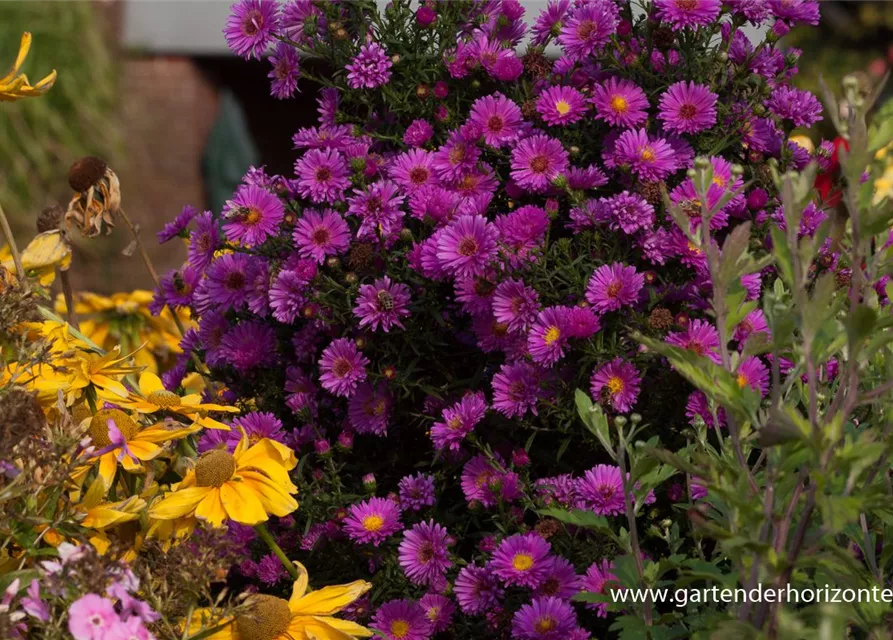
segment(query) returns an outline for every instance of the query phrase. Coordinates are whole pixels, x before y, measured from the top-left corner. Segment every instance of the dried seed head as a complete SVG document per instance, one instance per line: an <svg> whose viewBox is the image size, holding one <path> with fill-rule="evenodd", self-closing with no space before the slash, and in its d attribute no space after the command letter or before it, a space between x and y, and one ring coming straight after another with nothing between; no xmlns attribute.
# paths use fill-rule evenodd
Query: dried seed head
<svg viewBox="0 0 893 640"><path fill-rule="evenodd" d="M363 243L355 244L350 250L348 257L348 264L352 269L361 271L370 265L373 257L373 250L371 245Z"/></svg>
<svg viewBox="0 0 893 640"><path fill-rule="evenodd" d="M139 430L137 423L126 413L118 409L103 409L95 413L90 423L89 432L92 439L94 446L98 448L105 448L111 444L109 433L108 421L112 420L125 439L129 440L133 438Z"/></svg>
<svg viewBox="0 0 893 640"><path fill-rule="evenodd" d="M37 231L41 233L60 228L59 227L66 211L59 205L54 205L45 209L37 216Z"/></svg>
<svg viewBox="0 0 893 640"><path fill-rule="evenodd" d="M657 307L651 313L648 319L648 323L651 328L658 330L665 330L671 327L675 321L673 315L667 308Z"/></svg>
<svg viewBox="0 0 893 640"><path fill-rule="evenodd" d="M246 604L248 611L236 617L236 626L239 637L243 640L273 640L283 635L287 632L291 619L291 613L286 600L270 595L257 594L250 597Z"/></svg>
<svg viewBox="0 0 893 640"><path fill-rule="evenodd" d="M40 434L46 423L44 414L35 396L21 388L13 388L0 396L0 458L5 458L18 443Z"/></svg>
<svg viewBox="0 0 893 640"><path fill-rule="evenodd" d="M69 184L74 191L79 192L83 192L88 190L95 185L103 178L108 167L108 164L100 158L93 156L86 156L74 162L69 171Z"/></svg>
<svg viewBox="0 0 893 640"><path fill-rule="evenodd" d="M220 449L215 449L205 453L198 459L195 469L196 485L200 487L220 487L233 477L236 467L236 463L233 456L227 451Z"/></svg>
<svg viewBox="0 0 893 640"><path fill-rule="evenodd" d="M657 182L640 183L638 190L640 194L649 204L656 205L660 204L662 199L662 195L660 187L661 183Z"/></svg>

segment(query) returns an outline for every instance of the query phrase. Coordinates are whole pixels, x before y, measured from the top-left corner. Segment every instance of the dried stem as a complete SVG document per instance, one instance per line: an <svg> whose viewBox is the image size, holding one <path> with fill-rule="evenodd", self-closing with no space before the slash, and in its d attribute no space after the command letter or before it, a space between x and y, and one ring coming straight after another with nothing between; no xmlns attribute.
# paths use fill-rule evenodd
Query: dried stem
<svg viewBox="0 0 893 640"><path fill-rule="evenodd" d="M22 261L21 256L19 252L9 224L1 205L0 207L0 227L5 237L11 252L15 266L17 275L19 282L24 282L25 272Z"/></svg>
<svg viewBox="0 0 893 640"><path fill-rule="evenodd" d="M79 326L74 307L73 292L68 271L59 269L59 274L62 290L66 305L68 324L79 330Z"/></svg>

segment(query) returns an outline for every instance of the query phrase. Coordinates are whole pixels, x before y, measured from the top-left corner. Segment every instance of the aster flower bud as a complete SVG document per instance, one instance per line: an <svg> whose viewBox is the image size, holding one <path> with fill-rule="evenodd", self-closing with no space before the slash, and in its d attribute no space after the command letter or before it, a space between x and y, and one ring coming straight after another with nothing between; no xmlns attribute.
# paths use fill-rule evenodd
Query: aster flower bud
<svg viewBox="0 0 893 640"><path fill-rule="evenodd" d="M328 440L324 439L319 439L314 442L314 449L317 454L321 456L326 456L330 455L331 451L331 446Z"/></svg>
<svg viewBox="0 0 893 640"><path fill-rule="evenodd" d="M362 349L366 347L367 345L367 341L364 337L360 336L355 339L355 344L358 349Z"/></svg>
<svg viewBox="0 0 893 640"><path fill-rule="evenodd" d="M622 429L627 425L628 421L626 417L621 415L617 415L619 416L615 416L614 421L615 426Z"/></svg>
<svg viewBox="0 0 893 640"><path fill-rule="evenodd" d="M343 431L337 436L336 446L340 449L345 451L349 451L353 449L354 440L354 436L353 432L349 431Z"/></svg>
<svg viewBox="0 0 893 640"><path fill-rule="evenodd" d="M374 473L369 473L362 476L362 481L364 488L368 493L373 494L375 493L377 487L377 483Z"/></svg>
<svg viewBox="0 0 893 640"><path fill-rule="evenodd" d="M358 277L356 273L352 272L345 273L344 279L347 284L356 284L358 281Z"/></svg>
<svg viewBox="0 0 893 640"><path fill-rule="evenodd" d="M341 263L340 259L336 256L329 256L326 260L326 265L331 269L336 269L340 267Z"/></svg>

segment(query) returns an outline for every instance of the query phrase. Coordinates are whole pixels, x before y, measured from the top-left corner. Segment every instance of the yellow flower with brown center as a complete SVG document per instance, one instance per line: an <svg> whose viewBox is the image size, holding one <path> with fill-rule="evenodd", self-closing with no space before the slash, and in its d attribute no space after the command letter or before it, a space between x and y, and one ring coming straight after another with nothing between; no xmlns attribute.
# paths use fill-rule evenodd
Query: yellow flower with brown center
<svg viewBox="0 0 893 640"><path fill-rule="evenodd" d="M0 101L15 101L22 98L40 96L47 92L53 85L56 79L56 71L54 70L34 85L31 85L26 75L18 73L29 52L33 36L28 32L24 32L21 38L19 52L10 72L4 76L0 78Z"/></svg>
<svg viewBox="0 0 893 640"><path fill-rule="evenodd" d="M193 516L217 528L229 519L247 525L254 525L267 521L270 514L283 517L295 511L299 506L293 496L298 491L287 473L298 464L293 451L280 443L265 438L252 445L244 434L234 453L219 449L207 452L198 459L194 467L176 488L150 509L150 516L159 520L168 520Z"/></svg>
<svg viewBox="0 0 893 640"><path fill-rule="evenodd" d="M255 594L248 597L238 615L222 622L223 628L209 636L209 640L348 640L371 637L373 632L359 624L334 617L339 612L369 591L372 585L365 581L355 581L348 584L328 586L308 593L308 575L303 565L295 561L298 574L289 600L269 595ZM206 612L197 612L190 621L190 632L195 633L201 629L202 617L207 617Z"/></svg>

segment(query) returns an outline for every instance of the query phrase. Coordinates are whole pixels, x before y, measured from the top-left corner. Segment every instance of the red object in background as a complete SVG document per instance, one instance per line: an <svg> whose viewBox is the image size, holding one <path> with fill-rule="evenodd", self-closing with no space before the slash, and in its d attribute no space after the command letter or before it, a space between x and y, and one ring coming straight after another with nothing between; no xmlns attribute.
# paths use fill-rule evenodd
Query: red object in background
<svg viewBox="0 0 893 640"><path fill-rule="evenodd" d="M842 190L834 186L839 181L840 175L839 149L842 147L848 151L849 149L849 143L843 138L839 136L833 141L833 148L830 165L828 170L823 172L816 177L814 186L818 193L823 204L829 207L834 206L842 200Z"/></svg>

